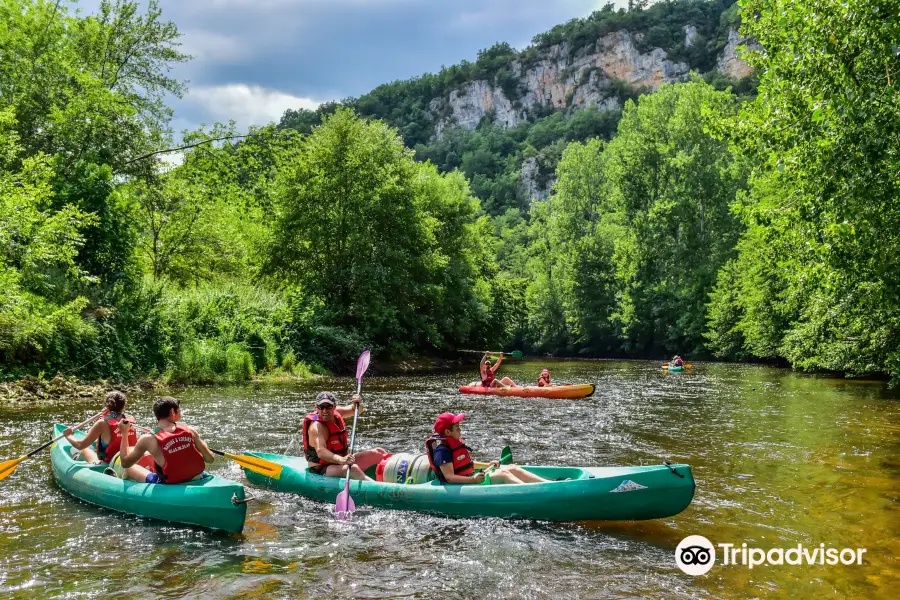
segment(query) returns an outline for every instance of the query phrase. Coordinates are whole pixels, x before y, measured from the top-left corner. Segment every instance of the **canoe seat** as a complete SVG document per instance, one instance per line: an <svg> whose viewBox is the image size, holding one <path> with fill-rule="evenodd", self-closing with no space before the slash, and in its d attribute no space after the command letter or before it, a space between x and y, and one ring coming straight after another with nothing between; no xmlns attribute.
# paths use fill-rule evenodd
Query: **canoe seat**
<svg viewBox="0 0 900 600"><path fill-rule="evenodd" d="M590 478L590 474L583 469L576 467L533 467L529 466L524 468L534 474L549 480L556 481L586 479Z"/></svg>

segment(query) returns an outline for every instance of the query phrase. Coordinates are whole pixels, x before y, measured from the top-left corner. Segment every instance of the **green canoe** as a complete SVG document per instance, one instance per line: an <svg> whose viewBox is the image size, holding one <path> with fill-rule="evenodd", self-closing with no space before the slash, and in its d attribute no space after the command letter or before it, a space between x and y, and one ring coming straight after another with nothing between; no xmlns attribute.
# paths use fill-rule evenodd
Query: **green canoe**
<svg viewBox="0 0 900 600"><path fill-rule="evenodd" d="M83 501L119 512L172 522L188 524L238 533L242 531L246 515L245 493L243 485L230 480L214 476L197 481L171 485L138 483L119 479L103 473L106 465L94 466L71 458L69 442L63 438L51 446L51 462L54 476L60 487L73 496ZM66 426L56 424L54 428L54 437L61 435Z"/></svg>
<svg viewBox="0 0 900 600"><path fill-rule="evenodd" d="M435 481L418 484L401 484L350 480L350 494L357 506L367 505L384 508L410 510L462 517L528 518L556 521L606 520L637 520L669 517L682 511L691 503L695 487L690 467L682 464L652 466L588 468L584 467L523 467L547 479L572 479L547 483L512 485L442 485ZM245 470L246 477L252 483L278 491L295 493L315 500L334 503L345 482L342 478L330 478L308 472L306 460L301 457L262 453L250 453L285 466L281 478L276 480Z"/></svg>
<svg viewBox="0 0 900 600"><path fill-rule="evenodd" d="M679 372L684 370L684 366L673 366L669 365L667 369L671 372Z"/></svg>

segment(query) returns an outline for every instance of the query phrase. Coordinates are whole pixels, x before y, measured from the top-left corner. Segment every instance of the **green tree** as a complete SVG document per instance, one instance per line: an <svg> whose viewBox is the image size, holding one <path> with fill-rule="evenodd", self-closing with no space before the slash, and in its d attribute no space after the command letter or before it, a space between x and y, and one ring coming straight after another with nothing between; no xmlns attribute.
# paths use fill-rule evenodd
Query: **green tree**
<svg viewBox="0 0 900 600"><path fill-rule="evenodd" d="M0 283L4 291L0 298L0 356L7 367L30 362L44 363L52 361L54 347L61 337L94 336L93 330L81 320L80 313L87 301L79 296L66 301L65 289L89 275L77 265L76 257L84 243L83 230L95 221L94 217L70 205L54 211L52 204L53 194L51 183L53 173L49 158L41 154L29 157L23 156L12 110L0 110Z"/></svg>
<svg viewBox="0 0 900 600"><path fill-rule="evenodd" d="M744 288L756 287L778 302L764 310L754 298L714 295L712 315L732 315L710 321L712 339L733 339L717 349L724 355L777 355L802 368L839 370L854 373L878 372L900 373L900 267L896 259L900 246L900 181L896 178L900 140L900 45L900 24L894 4L878 0L826 1L811 3L778 3L767 0L745 0L742 10L755 18L744 20L744 32L755 37L767 51L752 53L749 59L761 75L759 100L746 106L738 121L734 138L759 165L743 215L750 226L739 260L749 273L723 276ZM753 240L770 240L778 256L778 269L767 268ZM759 345L757 331L766 331L767 344Z"/></svg>
<svg viewBox="0 0 900 600"><path fill-rule="evenodd" d="M487 226L476 221L477 203L471 199L465 180L456 174L441 178L433 167L416 163L394 130L381 123L363 121L347 109L339 109L308 138L298 144L280 183L279 211L264 266L265 275L299 287L305 297L320 298L329 323L362 333L367 338L397 353L410 348L434 348L464 340L483 325L488 309L486 295L478 294L480 234Z"/></svg>
<svg viewBox="0 0 900 600"><path fill-rule="evenodd" d="M742 226L730 207L739 191L745 186L746 172L745 162L730 152L727 144L709 134L711 125L737 112L736 99L728 93L718 92L695 77L692 82L661 87L659 91L625 107L618 132L607 148L607 176L611 200L620 212L628 235L616 250L617 275L623 289L617 317L626 335L626 350L694 352L703 350L707 296L713 287L718 269L732 256Z"/></svg>

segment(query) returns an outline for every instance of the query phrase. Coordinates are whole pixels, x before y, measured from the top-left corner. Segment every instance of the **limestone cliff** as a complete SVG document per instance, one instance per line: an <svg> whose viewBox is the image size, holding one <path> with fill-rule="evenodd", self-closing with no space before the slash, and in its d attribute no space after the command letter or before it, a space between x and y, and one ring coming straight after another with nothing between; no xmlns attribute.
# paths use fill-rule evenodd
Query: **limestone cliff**
<svg viewBox="0 0 900 600"><path fill-rule="evenodd" d="M512 61L511 69L521 84L519 97L509 98L504 90L484 80L471 81L450 92L447 97L433 99L429 105L436 124L435 134L439 138L443 129L452 124L474 130L484 118L511 128L526 118L529 110L536 106L568 109L583 106L597 106L603 109L620 108L622 88L656 90L661 84L685 81L689 76L690 69L686 63L669 60L665 51L659 47L643 53L636 46L642 35L618 30L609 34L572 56L566 44L558 44L544 50L538 58L525 63L521 60ZM718 69L737 80L751 72L749 65L739 58L738 46L746 43L732 27L728 35L728 42L716 61ZM685 30L685 46L689 47L697 35L696 28L686 26Z"/></svg>
<svg viewBox="0 0 900 600"><path fill-rule="evenodd" d="M728 32L728 37L727 44L719 56L717 62L717 69L735 79L740 79L752 73L752 68L748 63L741 59L739 47L745 46L747 51L758 50L763 49L760 45L752 39L742 38L735 28L730 28Z"/></svg>

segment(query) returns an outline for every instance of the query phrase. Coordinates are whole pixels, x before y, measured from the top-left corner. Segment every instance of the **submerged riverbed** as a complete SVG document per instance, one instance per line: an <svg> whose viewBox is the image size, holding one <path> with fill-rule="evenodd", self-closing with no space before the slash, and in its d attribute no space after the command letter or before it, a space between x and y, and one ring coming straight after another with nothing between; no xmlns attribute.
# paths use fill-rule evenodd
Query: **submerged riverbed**
<svg viewBox="0 0 900 600"><path fill-rule="evenodd" d="M822 597L895 598L900 592L900 395L884 382L845 380L758 366L698 364L685 373L665 373L657 363L642 361L528 361L504 363L503 373L519 381L533 381L542 366L551 366L555 381L598 384L594 397L573 401L460 396L455 388L474 379L470 371L428 376L369 377L362 382L366 413L358 422L357 449L380 445L394 452L419 452L438 412L466 410L463 433L478 460L492 460L508 444L519 464L594 465L658 464L664 460L691 464L698 486L692 505L680 515L657 521L557 523L492 519L454 519L399 511L363 510L350 525L333 521L331 505L248 487L258 501L251 503L243 535L230 535L126 517L83 504L62 492L51 478L48 452L28 460L0 485L0 594L11 598L100 596L185 598L404 597L432 598L450 593L463 598L564 598L644 597L669 598ZM352 378L335 378L304 382L193 389L180 394L185 417L214 448L281 452L297 445L295 436L317 390L332 389L345 401L356 386ZM708 574L694 578L675 567L673 550L684 537L695 534L741 547L867 548L862 565L714 566ZM18 456L47 440L53 422L76 423L97 411L100 399L84 399L61 406L31 408L0 404L0 461ZM151 424L152 395L131 395L130 410L144 424ZM218 461L212 470L219 475L243 481L236 464Z"/></svg>

